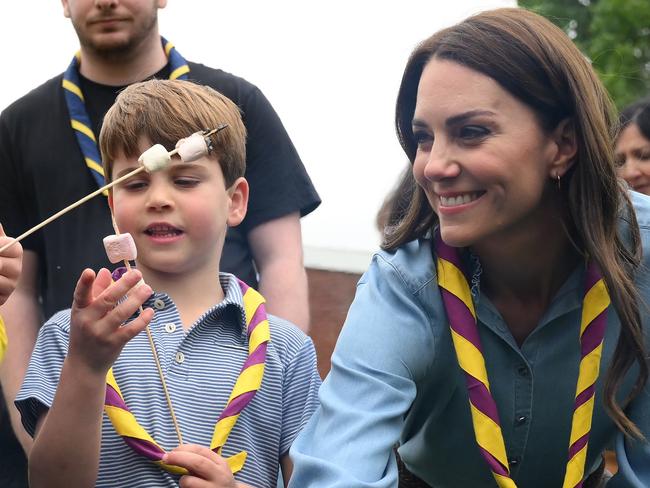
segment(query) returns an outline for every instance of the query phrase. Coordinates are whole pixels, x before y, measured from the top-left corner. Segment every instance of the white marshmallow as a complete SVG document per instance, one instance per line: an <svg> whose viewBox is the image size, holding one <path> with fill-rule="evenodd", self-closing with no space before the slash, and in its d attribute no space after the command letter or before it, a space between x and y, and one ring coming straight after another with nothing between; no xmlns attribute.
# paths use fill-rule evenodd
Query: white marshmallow
<svg viewBox="0 0 650 488"><path fill-rule="evenodd" d="M168 152L164 146L160 144L157 144L152 146L140 155L138 162L143 165L148 172L152 172L160 170L170 164L171 158Z"/></svg>
<svg viewBox="0 0 650 488"><path fill-rule="evenodd" d="M132 237L129 233L124 233L117 235L112 235L106 236L103 240L104 245L109 261L114 264L126 260L134 260L137 256L137 251L135 243Z"/></svg>
<svg viewBox="0 0 650 488"><path fill-rule="evenodd" d="M179 155L184 163L189 163L208 155L208 147L205 138L201 132L197 132L186 138L179 140L176 145Z"/></svg>

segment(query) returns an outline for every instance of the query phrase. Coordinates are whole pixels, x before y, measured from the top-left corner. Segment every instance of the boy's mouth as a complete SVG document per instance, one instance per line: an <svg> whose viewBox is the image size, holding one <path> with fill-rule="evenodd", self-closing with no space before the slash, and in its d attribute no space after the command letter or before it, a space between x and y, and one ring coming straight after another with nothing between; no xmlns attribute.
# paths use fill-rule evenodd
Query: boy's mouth
<svg viewBox="0 0 650 488"><path fill-rule="evenodd" d="M143 232L147 235L157 237L172 237L177 236L183 233L183 231L175 227L168 224L156 223L148 226Z"/></svg>

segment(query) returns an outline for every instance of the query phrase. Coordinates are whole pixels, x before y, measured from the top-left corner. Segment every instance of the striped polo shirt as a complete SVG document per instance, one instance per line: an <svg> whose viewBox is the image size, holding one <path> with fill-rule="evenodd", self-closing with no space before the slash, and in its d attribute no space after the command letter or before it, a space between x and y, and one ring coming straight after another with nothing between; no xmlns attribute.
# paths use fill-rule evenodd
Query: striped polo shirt
<svg viewBox="0 0 650 488"><path fill-rule="evenodd" d="M234 276L222 273L219 278L225 294L224 300L210 309L187 331L183 329L176 306L167 294L154 293L144 305L156 311L150 326L184 442L209 446L218 416L224 408L248 353L245 316L241 291ZM311 339L289 322L269 315L270 337L262 385L251 402L242 412L221 453L227 457L244 450L249 453L244 467L236 476L236 480L258 487L275 487L280 457L285 456L297 434L315 410L320 379L317 371L315 350ZM127 405L147 432L167 451L177 447L178 441L146 334L142 332L126 345L112 369ZM41 329L22 387L16 400L26 430L33 436L39 413L51 406L68 346L70 326L70 310L56 313ZM103 418L100 463L96 487L178 487L179 477L168 473L132 451L116 433L105 414Z"/></svg>

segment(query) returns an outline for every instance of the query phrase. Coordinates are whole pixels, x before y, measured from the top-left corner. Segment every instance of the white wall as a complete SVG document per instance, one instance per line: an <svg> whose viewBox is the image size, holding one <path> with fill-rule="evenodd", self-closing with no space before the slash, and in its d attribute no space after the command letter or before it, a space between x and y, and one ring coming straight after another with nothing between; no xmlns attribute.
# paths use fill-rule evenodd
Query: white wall
<svg viewBox="0 0 650 488"><path fill-rule="evenodd" d="M169 0L169 5L160 14L161 33L171 40L186 58L235 73L258 85L271 101L283 120L324 202L314 213L302 220L305 258L307 266L348 271L363 271L380 240L374 225L376 211L406 162L393 131L394 103L403 68L413 47L438 29L456 22L476 11L502 6L515 6L516 0L458 0L454 2L428 0L376 1L368 0L331 0L324 2L297 0ZM74 32L57 0L3 2L0 18L0 43L3 47L3 76L0 104L2 108L38 84L64 70L78 45Z"/></svg>

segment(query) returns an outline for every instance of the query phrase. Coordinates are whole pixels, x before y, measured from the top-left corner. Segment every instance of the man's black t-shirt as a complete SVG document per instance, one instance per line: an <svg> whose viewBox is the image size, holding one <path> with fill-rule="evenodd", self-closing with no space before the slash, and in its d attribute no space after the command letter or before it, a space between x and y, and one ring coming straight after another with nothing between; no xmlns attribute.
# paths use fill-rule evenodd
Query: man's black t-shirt
<svg viewBox="0 0 650 488"><path fill-rule="evenodd" d="M71 127L59 75L40 86L8 107L0 116L0 222L4 225L7 235L16 236L98 187L87 168ZM258 284L246 233L260 224L296 211L305 216L319 205L320 200L293 145L276 113L258 88L244 80L225 72L190 62L190 79L220 91L240 107L248 135L246 177L251 188L247 217L239 227L229 229L221 261L221 269L235 274L253 286ZM35 251L39 255L40 283L44 312L47 318L58 310L70 307L75 284L82 270L87 267L97 270L109 266L102 243L102 237L113 233L108 206L104 196L98 196L55 221L22 242L24 248ZM83 78L80 82L95 134L99 134L102 118L122 88L99 85ZM167 67L155 77L166 78L170 72Z"/></svg>

